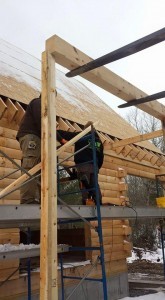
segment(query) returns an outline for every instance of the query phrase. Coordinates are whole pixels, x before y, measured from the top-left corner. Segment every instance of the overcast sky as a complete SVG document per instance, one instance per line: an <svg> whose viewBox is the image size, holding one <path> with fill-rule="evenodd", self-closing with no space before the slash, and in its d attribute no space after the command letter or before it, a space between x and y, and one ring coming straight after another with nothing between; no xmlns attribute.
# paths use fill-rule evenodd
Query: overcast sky
<svg viewBox="0 0 165 300"><path fill-rule="evenodd" d="M136 40L163 28L165 24L165 0L30 0L26 1L22 0L0 0L0 18L1 22L0 31L0 37L31 54L39 58L45 46L45 40L56 34L93 58L96 58L110 52ZM108 68L149 94L160 92L164 90L165 70L165 41L159 44L131 56L107 65ZM114 109L119 112L116 107L123 102L112 95L90 84L90 88L96 92L100 97Z"/></svg>

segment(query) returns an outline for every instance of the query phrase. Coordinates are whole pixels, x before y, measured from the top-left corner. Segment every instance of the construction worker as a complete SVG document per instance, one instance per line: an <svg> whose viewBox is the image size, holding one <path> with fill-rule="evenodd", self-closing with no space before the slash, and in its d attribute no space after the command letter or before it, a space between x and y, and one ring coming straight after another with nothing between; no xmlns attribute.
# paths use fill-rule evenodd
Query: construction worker
<svg viewBox="0 0 165 300"><path fill-rule="evenodd" d="M38 164L41 160L41 97L33 99L27 107L25 114L22 120L16 137L20 144L20 147L22 151L22 159L21 164L24 169L28 171L33 167ZM36 204L40 203L41 195L41 188L39 179L34 179L20 188L21 198L21 204L32 204L30 203Z"/></svg>
<svg viewBox="0 0 165 300"><path fill-rule="evenodd" d="M93 159L93 152L91 142L92 137L86 137L86 136L78 140L75 144L75 152L76 152L81 149L87 145L88 145L88 147L80 152L74 155L74 159L76 166L77 171L77 175L79 182L80 190L82 190L82 203L85 204L89 204L87 203L93 204L91 203L96 204L96 194L95 183L94 168ZM96 158L97 164L96 167L95 165L97 176L100 168L101 168L103 161L103 146L101 141L98 135L95 131L95 136ZM78 134L81 132L70 132L62 130L57 130L57 140L62 144L64 144L69 140L73 138ZM96 182L98 189L100 205L102 203L102 199L101 192L99 187L98 182ZM84 127L84 129L93 124L90 120ZM91 191L86 191L89 190Z"/></svg>

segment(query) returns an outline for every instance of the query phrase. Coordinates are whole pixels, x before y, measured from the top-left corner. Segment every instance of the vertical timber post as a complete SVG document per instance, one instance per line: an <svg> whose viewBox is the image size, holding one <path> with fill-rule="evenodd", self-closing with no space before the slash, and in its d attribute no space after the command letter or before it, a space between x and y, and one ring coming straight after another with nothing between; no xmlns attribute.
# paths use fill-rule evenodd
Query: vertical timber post
<svg viewBox="0 0 165 300"><path fill-rule="evenodd" d="M57 270L57 182L57 177L56 170L57 166L56 161L56 109L55 76L55 61L53 57L49 52L45 51L42 55L42 96L41 100L42 128L42 146L41 155L42 167L41 198L41 234L40 267L40 300L54 300L58 299Z"/></svg>

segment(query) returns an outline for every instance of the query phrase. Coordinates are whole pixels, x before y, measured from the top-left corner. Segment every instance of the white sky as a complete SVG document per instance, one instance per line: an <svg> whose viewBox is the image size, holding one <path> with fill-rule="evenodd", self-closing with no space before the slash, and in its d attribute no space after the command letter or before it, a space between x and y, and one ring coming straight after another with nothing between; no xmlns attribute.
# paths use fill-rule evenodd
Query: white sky
<svg viewBox="0 0 165 300"><path fill-rule="evenodd" d="M20 0L0 0L0 18L1 22L0 31L0 37L18 47L39 58L41 57L41 52L44 50L45 40L51 36L56 34L93 58L99 57L136 40L163 28L165 21L164 15L165 11L165 0L75 0L30 0L26 1ZM165 66L164 52L165 46L165 42L159 44L131 56L110 64L106 66L148 94L156 93L164 90ZM120 110L116 107L123 102L112 95L91 84L86 84L99 96L114 109L119 112L126 112L128 109Z"/></svg>

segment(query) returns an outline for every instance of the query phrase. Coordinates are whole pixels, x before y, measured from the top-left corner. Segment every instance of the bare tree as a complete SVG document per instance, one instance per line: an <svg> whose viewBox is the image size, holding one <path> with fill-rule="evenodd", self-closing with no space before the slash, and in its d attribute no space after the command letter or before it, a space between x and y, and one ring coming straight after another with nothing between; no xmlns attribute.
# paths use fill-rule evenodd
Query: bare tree
<svg viewBox="0 0 165 300"><path fill-rule="evenodd" d="M152 180L146 179L133 176L127 176L128 190L128 196L131 203L136 209L136 206L155 206L156 204L155 198L157 197L156 181ZM140 220L136 219L136 226L133 226L133 242L134 246L147 248L152 249L155 247L156 233L156 227L157 221L153 220ZM142 112L136 108L132 108L126 118L131 125L138 130L139 134L155 131L161 128L161 122L157 119L150 115L144 112ZM154 138L151 142L157 147L163 151L163 137L158 138Z"/></svg>

